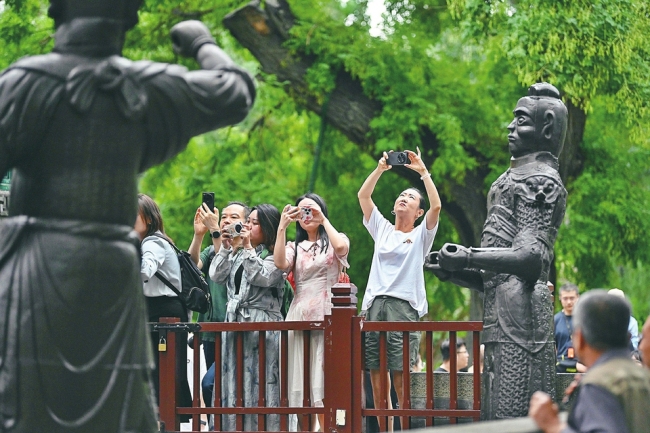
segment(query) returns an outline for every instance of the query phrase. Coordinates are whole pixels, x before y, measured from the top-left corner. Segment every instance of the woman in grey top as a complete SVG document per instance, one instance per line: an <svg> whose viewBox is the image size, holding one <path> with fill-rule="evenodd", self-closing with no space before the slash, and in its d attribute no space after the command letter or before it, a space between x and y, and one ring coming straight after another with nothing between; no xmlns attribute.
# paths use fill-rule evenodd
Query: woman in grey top
<svg viewBox="0 0 650 433"><path fill-rule="evenodd" d="M226 322L259 322L284 320L280 311L283 296L284 284L284 273L274 265L273 250L281 213L271 204L262 204L253 208L244 227L239 234L242 239L242 248L236 249L231 248L231 240L227 232L222 234L222 244L218 253L212 261L209 272L210 278L217 283L227 285L228 299L226 318ZM249 407L257 406L259 391L259 341L258 332L246 332L243 336L244 368L244 387L243 392L244 406ZM234 407L236 400L236 362L235 333L225 332L223 336L222 357L222 403L224 407ZM267 407L279 407L279 332L266 332L266 397ZM254 431L258 429L257 415L245 415L244 420L244 431ZM268 415L266 430L273 431L279 430L279 415ZM223 430L230 431L235 430L235 415L223 416Z"/></svg>
<svg viewBox="0 0 650 433"><path fill-rule="evenodd" d="M141 247L142 258L140 271L146 303L148 316L148 322L158 322L161 317L178 317L183 323L188 321L187 310L176 294L154 275L158 272L176 287L181 289L181 272L177 256L170 244L171 240L165 234L162 216L158 205L148 196L144 194L138 194L138 214L134 228L142 242ZM190 407L192 402L186 371L187 346L183 343L188 340L186 334L181 334L176 338L177 368L176 374L183 378L181 389L181 402L179 406ZM157 400L159 401L159 364L158 351L159 336L157 331L150 333L155 363L155 369L153 377Z"/></svg>

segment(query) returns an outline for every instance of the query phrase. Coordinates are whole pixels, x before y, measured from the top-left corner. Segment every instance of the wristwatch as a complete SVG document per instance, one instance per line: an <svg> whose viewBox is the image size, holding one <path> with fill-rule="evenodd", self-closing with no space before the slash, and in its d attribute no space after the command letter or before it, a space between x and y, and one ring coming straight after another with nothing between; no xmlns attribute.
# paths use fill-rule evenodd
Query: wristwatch
<svg viewBox="0 0 650 433"><path fill-rule="evenodd" d="M221 237L221 232L218 230L214 230L216 231L211 232L211 237L214 239L219 239L217 238Z"/></svg>

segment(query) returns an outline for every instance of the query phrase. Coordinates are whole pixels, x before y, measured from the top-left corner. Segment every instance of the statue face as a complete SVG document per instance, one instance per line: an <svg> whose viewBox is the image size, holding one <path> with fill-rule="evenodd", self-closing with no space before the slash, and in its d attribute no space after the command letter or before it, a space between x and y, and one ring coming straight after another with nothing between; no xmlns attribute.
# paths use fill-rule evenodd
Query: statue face
<svg viewBox="0 0 650 433"><path fill-rule="evenodd" d="M533 99L524 97L519 100L516 107L513 112L514 118L507 128L509 131L508 138L510 154L514 157L520 157L530 153L538 151L538 144L536 141L536 132L537 128L536 121L536 113L538 102Z"/></svg>

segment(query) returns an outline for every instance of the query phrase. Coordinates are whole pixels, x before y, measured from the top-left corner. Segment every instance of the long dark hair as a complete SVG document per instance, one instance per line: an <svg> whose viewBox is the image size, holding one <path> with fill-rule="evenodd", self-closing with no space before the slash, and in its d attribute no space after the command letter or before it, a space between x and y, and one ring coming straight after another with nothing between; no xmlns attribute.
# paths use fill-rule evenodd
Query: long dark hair
<svg viewBox="0 0 650 433"><path fill-rule="evenodd" d="M295 204L297 207L303 199L310 199L317 203L321 209L322 214L328 219L328 211L327 206L323 198L316 194L310 192L303 195L297 199ZM321 253L326 253L330 243L329 238L323 225L320 225L318 229L318 234L321 241ZM296 222L296 237L295 242L296 246L304 240L308 240L308 233L301 226L299 222Z"/></svg>
<svg viewBox="0 0 650 433"><path fill-rule="evenodd" d="M273 205L264 203L256 206L251 209L251 212L257 210L257 218L264 237L263 242L264 245L272 254L274 249L281 215L277 208Z"/></svg>
<svg viewBox="0 0 650 433"><path fill-rule="evenodd" d="M141 216L147 227L146 233L144 237L150 236L159 230L168 239L169 239L165 233L162 215L160 209L153 199L144 194L140 193L138 196L138 214Z"/></svg>

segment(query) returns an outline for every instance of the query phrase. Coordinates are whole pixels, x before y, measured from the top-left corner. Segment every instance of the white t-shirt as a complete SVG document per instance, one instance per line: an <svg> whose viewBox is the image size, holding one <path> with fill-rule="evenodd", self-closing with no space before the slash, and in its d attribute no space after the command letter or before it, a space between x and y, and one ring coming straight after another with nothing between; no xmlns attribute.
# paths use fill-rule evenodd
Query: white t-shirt
<svg viewBox="0 0 650 433"><path fill-rule="evenodd" d="M374 252L368 281L362 304L362 310L368 310L376 296L386 295L405 300L417 311L420 317L424 316L428 310L425 287L423 266L426 258L432 247L437 230L438 224L431 230L426 230L426 221L424 221L413 230L407 233L395 230L394 225L384 218L375 206L368 222L364 218L363 222L375 242Z"/></svg>

